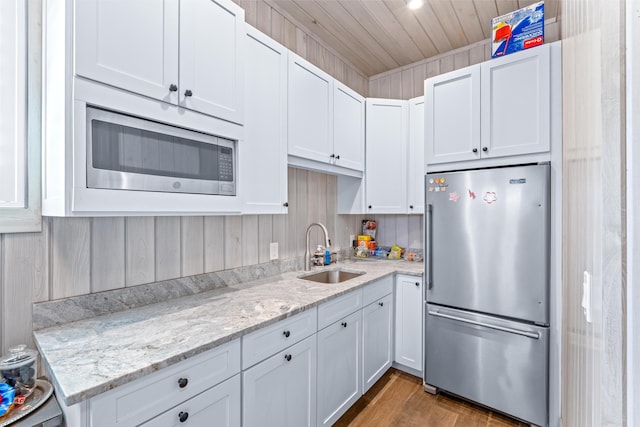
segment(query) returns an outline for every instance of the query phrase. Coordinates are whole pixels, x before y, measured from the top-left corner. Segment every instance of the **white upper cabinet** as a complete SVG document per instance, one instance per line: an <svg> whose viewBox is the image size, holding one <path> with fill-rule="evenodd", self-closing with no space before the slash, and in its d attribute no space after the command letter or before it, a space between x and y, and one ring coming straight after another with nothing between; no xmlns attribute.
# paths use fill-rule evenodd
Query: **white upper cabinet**
<svg viewBox="0 0 640 427"><path fill-rule="evenodd" d="M246 92L244 138L240 145L240 160L244 178L240 183L245 202L244 213L274 214L287 212L287 53L287 49L252 27L246 24L245 53L245 88Z"/></svg>
<svg viewBox="0 0 640 427"><path fill-rule="evenodd" d="M241 47L244 25L244 11L229 0L150 1L140 0L84 0L75 3L76 74L97 81L166 102L179 105L237 123L242 123L243 83Z"/></svg>
<svg viewBox="0 0 640 427"><path fill-rule="evenodd" d="M550 144L550 46L546 45L486 62L481 64L481 101L482 157L497 157L542 152L549 151Z"/></svg>
<svg viewBox="0 0 640 427"><path fill-rule="evenodd" d="M365 187L366 213L390 214L407 212L407 187L406 183L408 132L408 101L398 100L367 98L366 103L366 162Z"/></svg>
<svg viewBox="0 0 640 427"><path fill-rule="evenodd" d="M76 53L75 58L76 74L150 97L177 104L178 66L179 0L154 1L128 0L84 0L75 3L75 33ZM176 91L171 91L172 84L176 87Z"/></svg>
<svg viewBox="0 0 640 427"><path fill-rule="evenodd" d="M480 65L475 65L425 80L425 119L424 123L425 131L426 157L428 163L439 163L457 161L472 160L479 157L480 135Z"/></svg>
<svg viewBox="0 0 640 427"><path fill-rule="evenodd" d="M332 173L361 177L364 169L364 150L365 102L363 97L307 61L290 52L289 57L288 96L288 144L289 164L298 167Z"/></svg>
<svg viewBox="0 0 640 427"><path fill-rule="evenodd" d="M26 3L22 0L3 0L0 5L0 55L3 59L0 63L0 96L2 100L0 104L0 233L41 231L40 188L40 133L38 126L27 126L27 121L39 122L40 86L31 93L27 87L27 81L32 85L40 84L40 52L27 51L27 16ZM40 22L35 23L37 12L29 14L28 30L32 31L40 26Z"/></svg>
<svg viewBox="0 0 640 427"><path fill-rule="evenodd" d="M408 213L415 213L419 214L424 213L424 188L425 169L426 161L425 157L424 124L424 96L409 100L409 136L408 159L408 179L407 183L408 193Z"/></svg>
<svg viewBox="0 0 640 427"><path fill-rule="evenodd" d="M244 81L241 46L244 35L244 11L229 0L180 0L180 82L179 87L180 105L214 116L238 123L243 123L243 85Z"/></svg>
<svg viewBox="0 0 640 427"><path fill-rule="evenodd" d="M338 81L334 81L333 112L333 146L334 164L359 171L364 171L365 129L365 99L356 92L346 86Z"/></svg>
<svg viewBox="0 0 640 427"><path fill-rule="evenodd" d="M297 55L289 53L288 100L288 154L303 158L328 163L332 161L333 147L333 78Z"/></svg>
<svg viewBox="0 0 640 427"><path fill-rule="evenodd" d="M462 69L425 80L425 134L427 164L437 164L482 159L486 160L510 156L521 156L549 152L551 139L552 97L551 90L552 78L560 78L559 63L555 65L552 73L551 43ZM528 161L541 160L529 156ZM499 165L495 162L487 165Z"/></svg>

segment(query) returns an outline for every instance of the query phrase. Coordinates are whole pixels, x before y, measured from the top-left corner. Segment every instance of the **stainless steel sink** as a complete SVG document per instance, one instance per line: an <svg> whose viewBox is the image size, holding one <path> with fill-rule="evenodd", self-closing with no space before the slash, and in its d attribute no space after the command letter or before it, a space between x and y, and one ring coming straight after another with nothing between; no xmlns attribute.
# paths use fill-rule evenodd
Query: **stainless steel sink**
<svg viewBox="0 0 640 427"><path fill-rule="evenodd" d="M322 283L340 283L360 276L366 273L360 272L347 271L339 269L335 269L333 270L327 270L316 273L309 274L298 277L305 280L307 280Z"/></svg>

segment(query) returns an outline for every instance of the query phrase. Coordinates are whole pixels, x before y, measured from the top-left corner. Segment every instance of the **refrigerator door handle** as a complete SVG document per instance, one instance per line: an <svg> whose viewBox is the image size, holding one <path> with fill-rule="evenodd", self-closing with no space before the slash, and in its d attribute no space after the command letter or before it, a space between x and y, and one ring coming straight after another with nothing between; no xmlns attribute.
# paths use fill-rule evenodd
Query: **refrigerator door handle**
<svg viewBox="0 0 640 427"><path fill-rule="evenodd" d="M432 252L433 254L432 241L433 238L432 233L432 224L433 204L427 204L426 228L427 238L426 236L427 253L425 259L426 265L425 265L427 277L427 289L432 289L433 285L432 260Z"/></svg>
<svg viewBox="0 0 640 427"><path fill-rule="evenodd" d="M505 332L519 335L534 339L540 339L540 334L537 332L533 332L495 325L485 323L473 320L463 318L456 316L446 314L435 311L429 310L428 314L433 316L440 317L452 320L470 324L502 331Z"/></svg>

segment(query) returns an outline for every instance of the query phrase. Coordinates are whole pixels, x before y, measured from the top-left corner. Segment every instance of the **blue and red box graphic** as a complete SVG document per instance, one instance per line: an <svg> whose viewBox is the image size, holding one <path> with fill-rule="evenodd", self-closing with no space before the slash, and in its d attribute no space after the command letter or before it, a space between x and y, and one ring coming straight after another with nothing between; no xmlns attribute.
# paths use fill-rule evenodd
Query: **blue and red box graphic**
<svg viewBox="0 0 640 427"><path fill-rule="evenodd" d="M542 1L501 16L492 19L492 57L495 58L543 44L544 40L544 2Z"/></svg>

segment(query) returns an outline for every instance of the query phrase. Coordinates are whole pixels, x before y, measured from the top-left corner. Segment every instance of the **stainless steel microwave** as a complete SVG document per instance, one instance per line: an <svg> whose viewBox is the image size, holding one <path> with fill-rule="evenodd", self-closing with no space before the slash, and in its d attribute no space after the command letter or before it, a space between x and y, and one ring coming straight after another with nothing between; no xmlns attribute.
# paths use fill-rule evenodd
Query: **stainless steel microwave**
<svg viewBox="0 0 640 427"><path fill-rule="evenodd" d="M236 141L152 121L87 106L87 186L91 188L221 195L236 196Z"/></svg>

